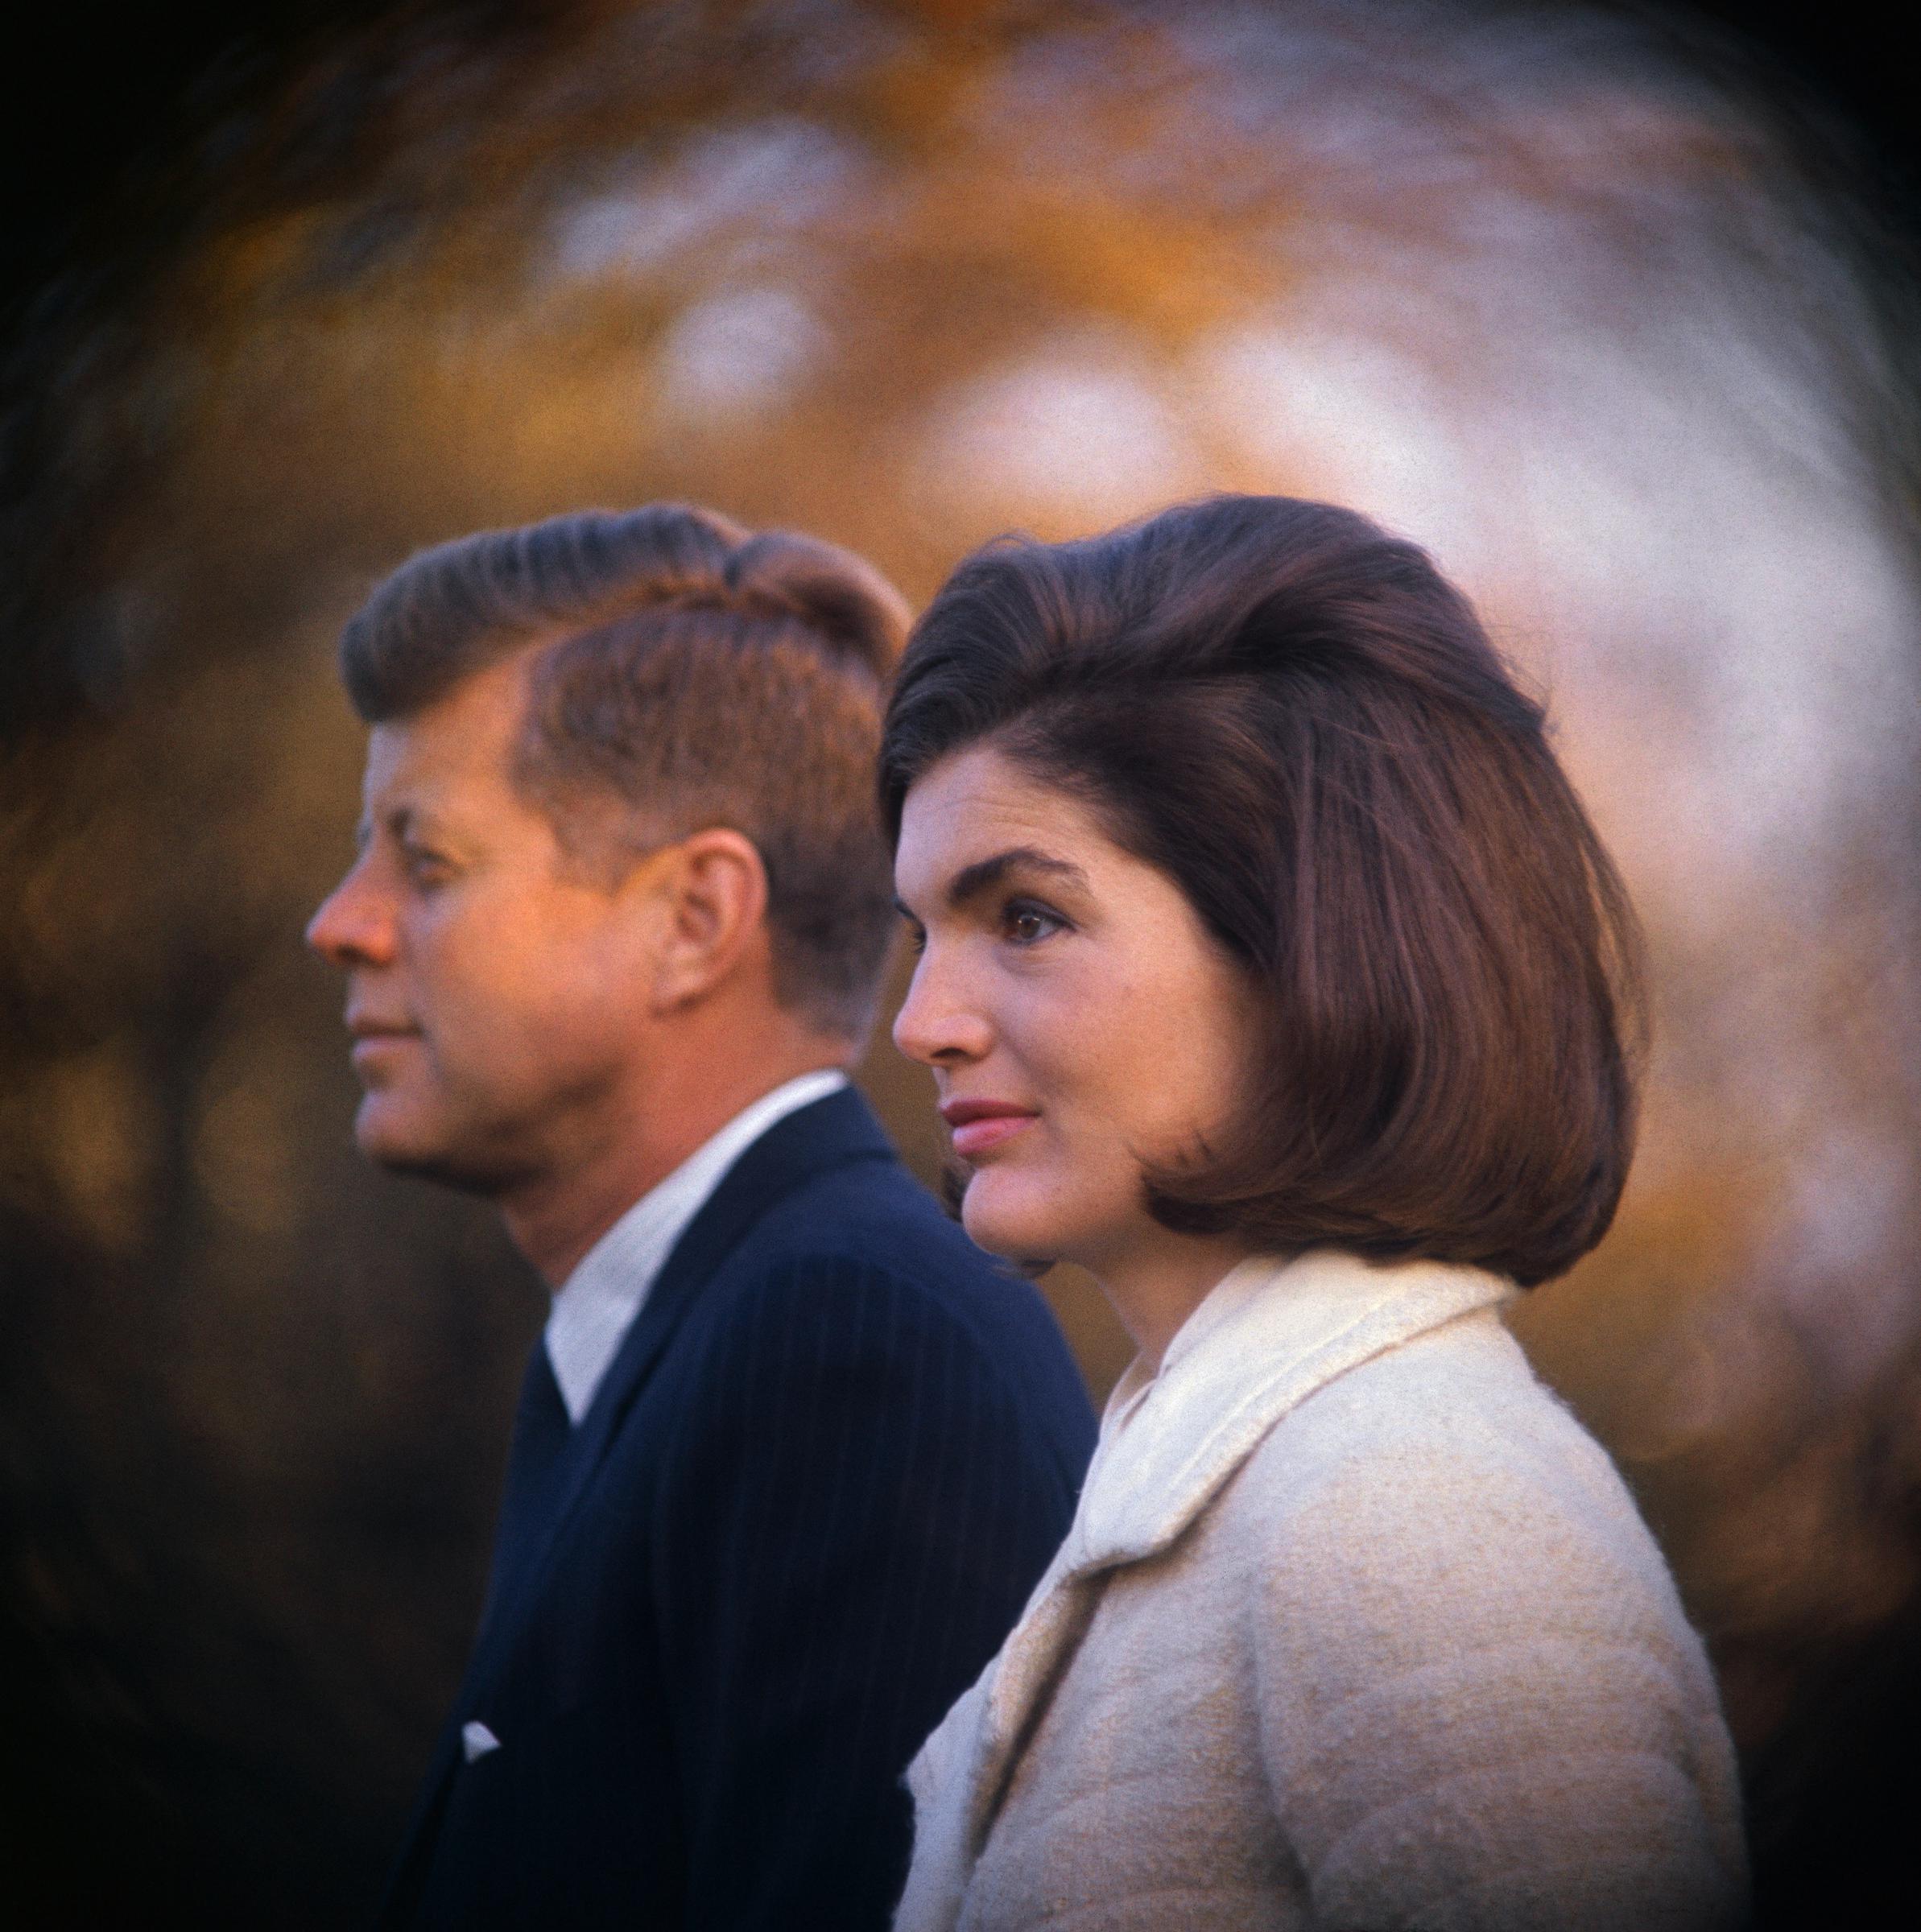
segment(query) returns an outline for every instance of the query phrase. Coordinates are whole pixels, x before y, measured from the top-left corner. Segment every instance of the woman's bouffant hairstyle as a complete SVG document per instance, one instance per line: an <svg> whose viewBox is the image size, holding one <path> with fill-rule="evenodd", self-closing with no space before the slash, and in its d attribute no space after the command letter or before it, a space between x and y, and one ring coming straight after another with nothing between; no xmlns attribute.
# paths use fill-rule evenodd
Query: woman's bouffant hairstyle
<svg viewBox="0 0 1921 1932"><path fill-rule="evenodd" d="M1266 1030L1237 1119L1195 1157L1146 1175L1148 1207L1171 1229L1241 1235L1263 1249L1333 1244L1375 1257L1423 1257L1481 1265L1531 1286L1563 1272L1601 1239L1613 1218L1631 1158L1642 1029L1638 931L1620 879L1546 740L1543 708L1518 689L1471 607L1420 550L1345 509L1283 497L1224 497L1179 507L1100 538L1056 545L1006 539L963 562L911 635L884 725L879 782L883 815L896 841L907 792L937 761L983 745L1093 811L1117 843L1172 879L1260 994Z"/></svg>
<svg viewBox="0 0 1921 1932"><path fill-rule="evenodd" d="M622 870L640 851L710 824L733 827L754 843L766 870L776 999L829 1030L858 1038L870 1025L893 928L886 852L871 792L882 692L907 625L905 603L873 568L847 551L792 532L751 533L708 509L667 502L626 512L586 511L459 539L417 554L381 584L343 630L340 658L350 700L370 724L412 717L494 662L535 646L529 704L513 774L520 790L548 811L564 844L584 861Z"/></svg>

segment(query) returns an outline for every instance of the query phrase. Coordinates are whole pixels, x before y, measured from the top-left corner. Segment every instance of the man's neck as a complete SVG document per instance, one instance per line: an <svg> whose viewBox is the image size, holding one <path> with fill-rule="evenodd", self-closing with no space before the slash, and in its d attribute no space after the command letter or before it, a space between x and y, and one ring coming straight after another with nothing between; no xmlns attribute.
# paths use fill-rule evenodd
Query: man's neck
<svg viewBox="0 0 1921 1932"><path fill-rule="evenodd" d="M552 1290L559 1288L589 1252L626 1212L749 1106L787 1082L812 1071L845 1070L854 1055L849 1045L812 1036L750 1070L738 1063L683 1070L680 1077L663 1080L648 1099L634 1102L605 1140L547 1174L531 1179L499 1202L510 1236Z"/></svg>

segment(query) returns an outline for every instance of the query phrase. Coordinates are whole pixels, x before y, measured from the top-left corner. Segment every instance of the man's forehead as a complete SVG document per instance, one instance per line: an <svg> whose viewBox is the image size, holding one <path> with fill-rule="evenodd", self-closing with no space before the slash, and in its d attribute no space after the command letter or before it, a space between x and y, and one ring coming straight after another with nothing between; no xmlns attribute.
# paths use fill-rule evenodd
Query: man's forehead
<svg viewBox="0 0 1921 1932"><path fill-rule="evenodd" d="M362 799L370 814L386 815L416 807L421 795L434 791L437 776L444 783L445 773L437 770L431 742L423 742L411 720L378 723L370 729L362 785Z"/></svg>
<svg viewBox="0 0 1921 1932"><path fill-rule="evenodd" d="M362 795L370 809L413 801L423 807L432 797L476 792L500 793L507 787L510 755L524 716L525 679L520 667L510 663L480 672L419 713L373 724L369 735Z"/></svg>

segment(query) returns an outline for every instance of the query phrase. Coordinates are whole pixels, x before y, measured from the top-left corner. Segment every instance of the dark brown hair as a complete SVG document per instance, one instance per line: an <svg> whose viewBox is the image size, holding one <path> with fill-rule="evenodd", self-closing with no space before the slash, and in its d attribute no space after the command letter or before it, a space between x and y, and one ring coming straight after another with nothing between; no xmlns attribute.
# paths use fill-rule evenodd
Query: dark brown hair
<svg viewBox="0 0 1921 1932"><path fill-rule="evenodd" d="M649 846L717 824L750 838L766 867L776 999L828 1030L858 1038L870 1023L891 931L886 854L871 794L882 692L906 628L906 606L883 578L851 552L790 532L751 534L713 511L667 503L626 513L585 512L465 537L419 553L382 583L342 633L342 675L356 709L370 723L410 717L432 705L478 671L518 650L538 647L515 782L549 812L570 851L603 845L611 816L617 865Z"/></svg>
<svg viewBox="0 0 1921 1932"><path fill-rule="evenodd" d="M1179 507L1100 538L1056 545L1002 539L961 564L910 638L882 732L882 811L896 840L906 794L939 759L982 742L1097 812L1117 841L1171 878L1261 994L1267 1030L1239 1119L1197 1158L1146 1176L1149 1207L1163 1224L1184 1232L1241 1234L1263 1248L1335 1244L1375 1257L1419 1256L1480 1265L1531 1286L1566 1269L1606 1232L1631 1159L1642 1022L1637 930L1619 878L1546 741L1543 708L1518 688L1469 605L1420 550L1345 509L1279 497L1224 497Z"/></svg>

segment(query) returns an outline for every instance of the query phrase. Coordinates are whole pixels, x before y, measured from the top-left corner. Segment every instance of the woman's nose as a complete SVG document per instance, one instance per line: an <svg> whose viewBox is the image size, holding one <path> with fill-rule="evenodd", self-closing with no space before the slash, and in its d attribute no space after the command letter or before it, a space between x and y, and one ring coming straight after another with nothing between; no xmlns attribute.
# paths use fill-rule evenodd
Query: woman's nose
<svg viewBox="0 0 1921 1932"><path fill-rule="evenodd" d="M307 943L323 958L338 968L388 963L395 955L395 923L391 907L366 877L363 862L356 864L317 909L304 931Z"/></svg>
<svg viewBox="0 0 1921 1932"><path fill-rule="evenodd" d="M992 1026L977 999L969 997L956 970L930 945L918 961L905 998L894 1019L891 1034L899 1050L907 1057L929 1066L962 1064L984 1057L992 1042Z"/></svg>

